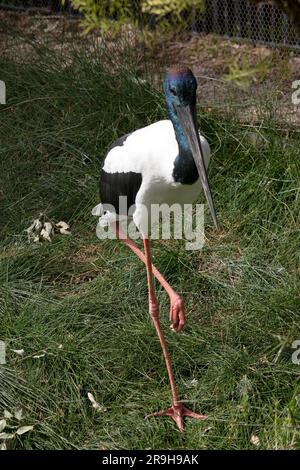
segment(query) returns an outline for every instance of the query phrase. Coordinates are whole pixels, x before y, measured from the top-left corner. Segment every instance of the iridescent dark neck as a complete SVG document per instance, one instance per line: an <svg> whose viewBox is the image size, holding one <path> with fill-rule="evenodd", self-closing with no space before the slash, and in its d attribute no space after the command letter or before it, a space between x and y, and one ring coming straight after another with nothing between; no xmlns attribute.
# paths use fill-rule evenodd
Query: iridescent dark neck
<svg viewBox="0 0 300 470"><path fill-rule="evenodd" d="M186 154L191 153L187 140L182 127L180 123L179 119L176 113L173 105L171 101L168 97L166 97L166 101L168 114L170 119L172 122L174 129L179 148L179 153L183 155Z"/></svg>
<svg viewBox="0 0 300 470"><path fill-rule="evenodd" d="M167 109L169 117L173 125L177 142L178 143L179 153L174 162L173 177L175 182L179 182L183 184L192 184L197 181L199 175L194 161L193 156L186 138L185 134L181 125L178 117L175 111L172 103L168 96L166 96Z"/></svg>

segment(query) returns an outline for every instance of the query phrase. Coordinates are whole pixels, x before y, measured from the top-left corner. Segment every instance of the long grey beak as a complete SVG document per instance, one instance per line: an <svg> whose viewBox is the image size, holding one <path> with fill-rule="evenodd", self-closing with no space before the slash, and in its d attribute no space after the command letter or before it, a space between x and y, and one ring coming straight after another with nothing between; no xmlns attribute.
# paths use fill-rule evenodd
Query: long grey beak
<svg viewBox="0 0 300 470"><path fill-rule="evenodd" d="M205 164L203 151L200 140L199 136L198 131L195 108L192 106L189 105L185 106L176 106L176 112L180 121L190 147L195 163L197 167L203 190L207 200L210 211L215 227L218 228L218 225L216 213L214 205L213 198L208 179Z"/></svg>

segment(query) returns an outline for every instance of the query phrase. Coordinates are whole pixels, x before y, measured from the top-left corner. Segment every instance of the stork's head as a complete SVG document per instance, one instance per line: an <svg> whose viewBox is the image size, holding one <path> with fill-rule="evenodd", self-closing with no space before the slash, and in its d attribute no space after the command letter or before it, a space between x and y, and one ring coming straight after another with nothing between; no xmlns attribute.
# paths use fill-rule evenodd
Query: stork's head
<svg viewBox="0 0 300 470"><path fill-rule="evenodd" d="M196 101L196 97L197 83L196 79L192 72L188 67L182 66L178 66L169 70L166 75L164 82L164 91L168 102L176 106L180 106L195 105Z"/></svg>
<svg viewBox="0 0 300 470"><path fill-rule="evenodd" d="M210 210L215 226L218 227L215 209L207 175L201 143L199 136L196 112L196 99L197 81L191 70L187 67L183 66L178 66L169 70L166 75L164 82L164 90L168 107L171 112L171 120L178 119L180 125L184 133L193 156Z"/></svg>

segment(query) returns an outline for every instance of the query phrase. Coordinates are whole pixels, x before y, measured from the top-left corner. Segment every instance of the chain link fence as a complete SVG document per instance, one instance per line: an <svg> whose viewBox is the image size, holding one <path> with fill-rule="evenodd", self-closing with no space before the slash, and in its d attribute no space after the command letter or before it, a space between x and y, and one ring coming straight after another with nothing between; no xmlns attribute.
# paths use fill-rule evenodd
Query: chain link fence
<svg viewBox="0 0 300 470"><path fill-rule="evenodd" d="M300 106L292 106L293 83L300 79L300 42L299 31L285 13L268 2L263 2L257 6L247 0L202 0L203 7L181 11L180 15L183 19L184 31L164 35L160 33L158 16L152 13L143 14L143 20L139 24L139 34L129 25L117 35L109 38L115 65L122 55L123 45L129 42L135 54L135 61L140 78L148 78L156 86L161 87L162 76L166 67L181 62L189 65L196 75L199 85L199 96L203 105L227 109L235 109L242 119L248 121L257 119L261 102L264 110L272 109L285 120L300 125ZM16 15L17 19L22 19L19 29L27 33L31 32L38 39L40 35L50 35L55 49L58 45L66 49L73 43L73 36L68 36L68 32L76 33L79 45L83 43L79 21L68 21L70 17L81 20L83 16L72 8L70 1L66 1L62 7L60 0L0 0L0 16L5 26L2 30L2 50L7 50L12 47L6 37L10 28L2 17L6 15L5 10L41 12L43 18L33 15ZM143 3L151 0L123 0L131 5L133 10L138 11ZM151 47L140 39L144 31L151 34ZM16 51L22 50L11 41ZM83 41L89 42L89 34ZM103 34L96 30L96 34Z"/></svg>
<svg viewBox="0 0 300 470"><path fill-rule="evenodd" d="M189 14L190 22L186 26L190 31L202 33L215 33L224 37L250 41L256 43L263 43L275 47L285 47L300 51L300 36L298 31L286 14L272 3L266 2L256 5L247 0L205 0L203 12L194 8L194 14ZM48 13L60 13L78 15L78 11L73 9L70 1L66 1L63 7L60 0L0 0L0 9L27 10L39 10ZM155 15L148 15L148 21L151 26L155 25L156 21ZM132 3L138 9L141 3L139 0L133 0ZM188 12L183 11L183 15Z"/></svg>
<svg viewBox="0 0 300 470"><path fill-rule="evenodd" d="M266 2L256 5L244 0L206 0L206 6L203 21L194 24L194 28L198 31L213 32L230 38L243 39L274 46L294 48L300 50L300 39L298 31L284 12L274 5Z"/></svg>
<svg viewBox="0 0 300 470"><path fill-rule="evenodd" d="M60 0L0 0L0 8L16 10L24 10L34 8L40 9L44 9L50 11L61 11L62 9Z"/></svg>
<svg viewBox="0 0 300 470"><path fill-rule="evenodd" d="M42 13L46 14L61 13L65 13L71 15L78 15L78 12L72 8L71 3L72 2L66 1L64 6L62 6L62 2L59 0L0 0L0 10L9 10L19 12L25 11Z"/></svg>

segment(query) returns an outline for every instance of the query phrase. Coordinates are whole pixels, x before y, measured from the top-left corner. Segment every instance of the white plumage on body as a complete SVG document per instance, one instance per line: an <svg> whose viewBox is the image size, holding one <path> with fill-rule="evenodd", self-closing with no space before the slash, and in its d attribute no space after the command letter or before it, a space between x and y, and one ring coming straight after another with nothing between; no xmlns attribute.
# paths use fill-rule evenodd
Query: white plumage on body
<svg viewBox="0 0 300 470"><path fill-rule="evenodd" d="M104 161L103 169L107 174L132 173L141 175L142 181L135 198L135 209L132 215L136 226L142 231L151 226L150 218L144 220L145 215L144 208L146 208L149 216L151 212L151 205L164 203L170 205L177 203L182 205L196 201L201 189L198 178L193 184L183 184L174 180L173 173L175 160L179 153L179 149L173 125L170 120L162 120L132 132L121 144L113 147L108 153ZM116 220L116 215L112 213L103 214L102 205L100 204L93 209L93 214L101 217L100 225L106 225ZM208 166L211 154L209 145L206 139L199 133L206 169ZM118 220L125 216L117 216Z"/></svg>

